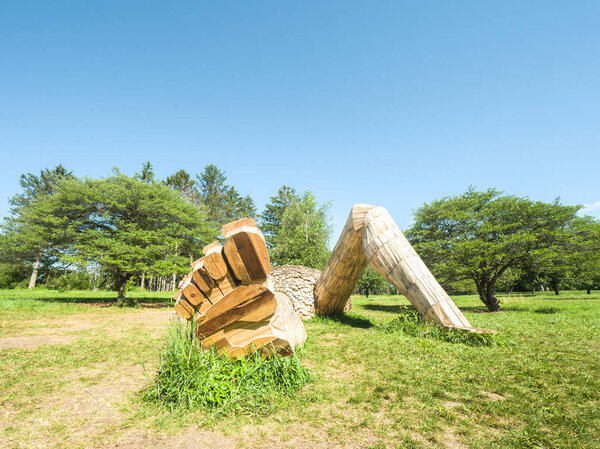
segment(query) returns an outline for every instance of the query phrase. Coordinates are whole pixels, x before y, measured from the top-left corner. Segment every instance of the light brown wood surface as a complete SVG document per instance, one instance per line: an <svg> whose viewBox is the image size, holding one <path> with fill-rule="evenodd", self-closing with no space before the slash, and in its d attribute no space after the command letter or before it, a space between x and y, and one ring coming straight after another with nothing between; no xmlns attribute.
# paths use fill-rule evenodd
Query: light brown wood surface
<svg viewBox="0 0 600 449"><path fill-rule="evenodd" d="M385 208L368 205L355 205L321 277L315 286L316 312L325 315L340 313L354 288L367 262L411 302L425 320L432 321L449 328L456 328L473 332L483 332L487 330L473 328L466 318L439 284L400 230Z"/></svg>
<svg viewBox="0 0 600 449"><path fill-rule="evenodd" d="M179 315L188 320L192 318L195 312L195 310L192 305L187 302L184 298L181 298L176 301L174 308Z"/></svg>
<svg viewBox="0 0 600 449"><path fill-rule="evenodd" d="M266 305L270 302L274 302L274 294L267 289L259 285L251 285L247 286L241 286L222 298L221 300L207 310L203 315L199 315L196 320L198 336L209 336L231 323L240 319L252 312Z"/></svg>
<svg viewBox="0 0 600 449"><path fill-rule="evenodd" d="M204 267L210 276L214 279L222 279L228 272L228 267L224 257L223 248L217 240L211 244L205 247L203 251L205 255L204 258Z"/></svg>
<svg viewBox="0 0 600 449"><path fill-rule="evenodd" d="M242 227L256 227L256 220L249 218L242 218L224 225L222 228L222 236L225 237L228 233L234 229Z"/></svg>
<svg viewBox="0 0 600 449"><path fill-rule="evenodd" d="M194 283L190 281L183 287L182 291L183 295L187 301L191 304L195 306L199 305L206 299L202 292L198 289Z"/></svg>
<svg viewBox="0 0 600 449"><path fill-rule="evenodd" d="M253 281L266 278L270 271L271 267L270 261L264 237L257 227L244 225L237 227L230 227L225 235L225 243L224 248L225 256L231 268L233 276L240 281L245 282Z"/></svg>
<svg viewBox="0 0 600 449"><path fill-rule="evenodd" d="M228 294L236 288L236 283L234 279L229 272L226 275L219 279L215 279L214 281L217 287L221 293L221 297Z"/></svg>
<svg viewBox="0 0 600 449"><path fill-rule="evenodd" d="M342 313L347 302L367 263L362 246L362 237L364 230L366 213L375 206L363 204L358 204L353 206L340 237L336 244L321 276L315 285L315 310L318 314L329 315Z"/></svg>
<svg viewBox="0 0 600 449"><path fill-rule="evenodd" d="M197 333L204 347L214 346L232 357L239 357L257 349L265 356L273 353L292 354L295 347L305 341L306 333L300 318L296 315L288 297L274 294L267 279L271 267L264 237L252 219L242 219L224 226L225 246L216 241L204 247L204 257L192 262L192 272L184 278L180 289L175 295L176 302L175 309L179 315L188 320L194 319Z"/></svg>
<svg viewBox="0 0 600 449"><path fill-rule="evenodd" d="M436 322L446 327L454 327L464 329L472 329L471 325L446 292L440 285L396 224L385 208L377 207L370 210L366 217L366 225L363 236L363 246L366 257L372 267L388 281L397 288L399 292L405 295L425 320Z"/></svg>

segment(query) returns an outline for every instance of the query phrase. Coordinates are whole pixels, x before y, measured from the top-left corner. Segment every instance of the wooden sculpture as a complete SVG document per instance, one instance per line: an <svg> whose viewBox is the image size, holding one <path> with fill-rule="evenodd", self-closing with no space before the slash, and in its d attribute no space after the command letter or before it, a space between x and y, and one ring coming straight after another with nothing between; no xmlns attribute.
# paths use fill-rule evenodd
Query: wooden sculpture
<svg viewBox="0 0 600 449"><path fill-rule="evenodd" d="M275 293L270 289L266 278L271 268L264 237L258 229L254 220L246 218L224 225L222 232L226 244L222 246L217 240L203 249L204 256L192 263L192 272L183 278L179 290L175 295L175 311L186 320L194 320L197 334L204 347L214 346L234 358L247 354L253 350L260 349L265 356L275 351L282 354L292 354L295 347L305 341L306 333L300 318L295 314L288 297L283 294Z"/></svg>
<svg viewBox="0 0 600 449"><path fill-rule="evenodd" d="M455 328L472 332L485 332L486 330L473 328L466 318L439 284L405 237L385 208L362 204L353 207L342 233L322 274L315 286L315 307L317 313L327 315L341 313L367 263L393 285L409 300L425 320L435 322L447 328Z"/></svg>

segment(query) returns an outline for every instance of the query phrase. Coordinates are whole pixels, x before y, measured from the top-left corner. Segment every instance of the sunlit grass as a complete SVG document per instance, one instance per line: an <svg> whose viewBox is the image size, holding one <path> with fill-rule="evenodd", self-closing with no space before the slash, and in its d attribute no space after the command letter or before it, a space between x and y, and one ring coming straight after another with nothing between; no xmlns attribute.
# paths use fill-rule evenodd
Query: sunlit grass
<svg viewBox="0 0 600 449"><path fill-rule="evenodd" d="M0 430L0 437L13 438L25 447L42 444L43 429L38 419L52 420L53 410L44 410L47 399L59 394L67 405L69 397L90 386L100 387L111 380L125 379L135 371L140 381L130 387L130 395L120 399L123 413L118 422L103 427L93 414L80 417L97 435L98 444L130 429L153 429L176 434L191 426L222 432L239 442L238 447L285 446L299 441L307 447L322 445L325 440L329 446L445 448L451 442L470 448L597 448L600 434L600 293L574 292L501 296L501 312L489 314L475 295L453 298L474 327L493 329L513 344L478 345L470 342L448 340L447 335L420 323L404 297L396 296L353 297L354 310L348 315L315 319L305 322L308 340L302 352L302 365L311 371L311 380L291 395L263 396L264 400L231 400L233 413L217 413L218 405L209 405L211 384L222 389L218 397L233 398L231 385L239 385L239 375L253 369L250 361L242 368L231 369L213 353L189 352L190 345L167 349L164 331L115 318L148 312L78 304L79 291L53 302L27 292L0 293L0 327L12 326L11 335L38 333L39 320L56 317L56 321L94 318L100 326L78 331L71 343L24 349L15 348L0 350L0 406L19 413ZM74 431L60 426L67 423L56 417L51 427L63 430L53 436L55 446L79 447ZM195 357L205 373L217 371L222 378L217 382L194 378L186 363ZM158 384L152 382L171 369L154 401L144 401L139 398ZM88 292L88 302L104 302L104 292L96 296ZM13 309L5 303L16 298L23 301ZM148 378L144 381L141 365L147 368ZM236 380L225 380L235 372ZM183 388L171 380L182 381Z"/></svg>

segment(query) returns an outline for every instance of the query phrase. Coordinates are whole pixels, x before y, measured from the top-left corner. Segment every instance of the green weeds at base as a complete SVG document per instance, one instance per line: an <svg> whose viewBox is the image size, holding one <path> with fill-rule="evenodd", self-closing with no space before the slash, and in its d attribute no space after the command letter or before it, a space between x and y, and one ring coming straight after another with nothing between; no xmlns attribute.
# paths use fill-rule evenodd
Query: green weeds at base
<svg viewBox="0 0 600 449"><path fill-rule="evenodd" d="M225 414L233 412L264 414L272 410L276 400L285 396L293 396L309 379L310 375L308 370L302 366L297 355L286 357L275 354L268 358L262 358L258 352L234 360L220 353L215 348L205 349L194 335L194 330L190 325L173 325L169 330L165 346L161 354L158 373L153 382L142 394L143 400L160 403L171 411L204 409L217 414Z"/></svg>
<svg viewBox="0 0 600 449"><path fill-rule="evenodd" d="M406 308L397 317L382 328L383 332L395 333L400 332L408 335L414 337L439 340L452 343L459 343L471 346L506 346L514 344L511 340L500 334L488 333L478 333L461 331L456 329L446 329L434 323L424 322L418 312L413 309Z"/></svg>

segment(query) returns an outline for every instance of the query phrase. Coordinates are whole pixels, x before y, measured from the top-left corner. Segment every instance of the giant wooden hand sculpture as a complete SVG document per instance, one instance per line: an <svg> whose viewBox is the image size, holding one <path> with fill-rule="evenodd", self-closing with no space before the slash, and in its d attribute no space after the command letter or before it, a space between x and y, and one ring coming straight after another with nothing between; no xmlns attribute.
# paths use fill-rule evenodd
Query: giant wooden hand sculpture
<svg viewBox="0 0 600 449"><path fill-rule="evenodd" d="M425 320L436 322L447 328L455 328L472 332L485 332L486 330L473 328L466 318L439 284L405 237L385 208L362 204L353 207L345 226L322 275L315 285L315 306L317 313L326 315L341 313L367 262L411 302Z"/></svg>
<svg viewBox="0 0 600 449"><path fill-rule="evenodd" d="M193 271L183 279L180 290L175 294L175 311L184 318L195 321L197 334L204 347L214 346L235 358L246 354L255 349L261 349L264 355L274 351L285 354L293 353L295 346L304 342L306 338L304 327L286 296L272 291L266 283L271 267L264 237L252 219L242 219L223 226L222 234L225 238L225 245L221 246L217 240L203 249L205 256L192 264Z"/></svg>

